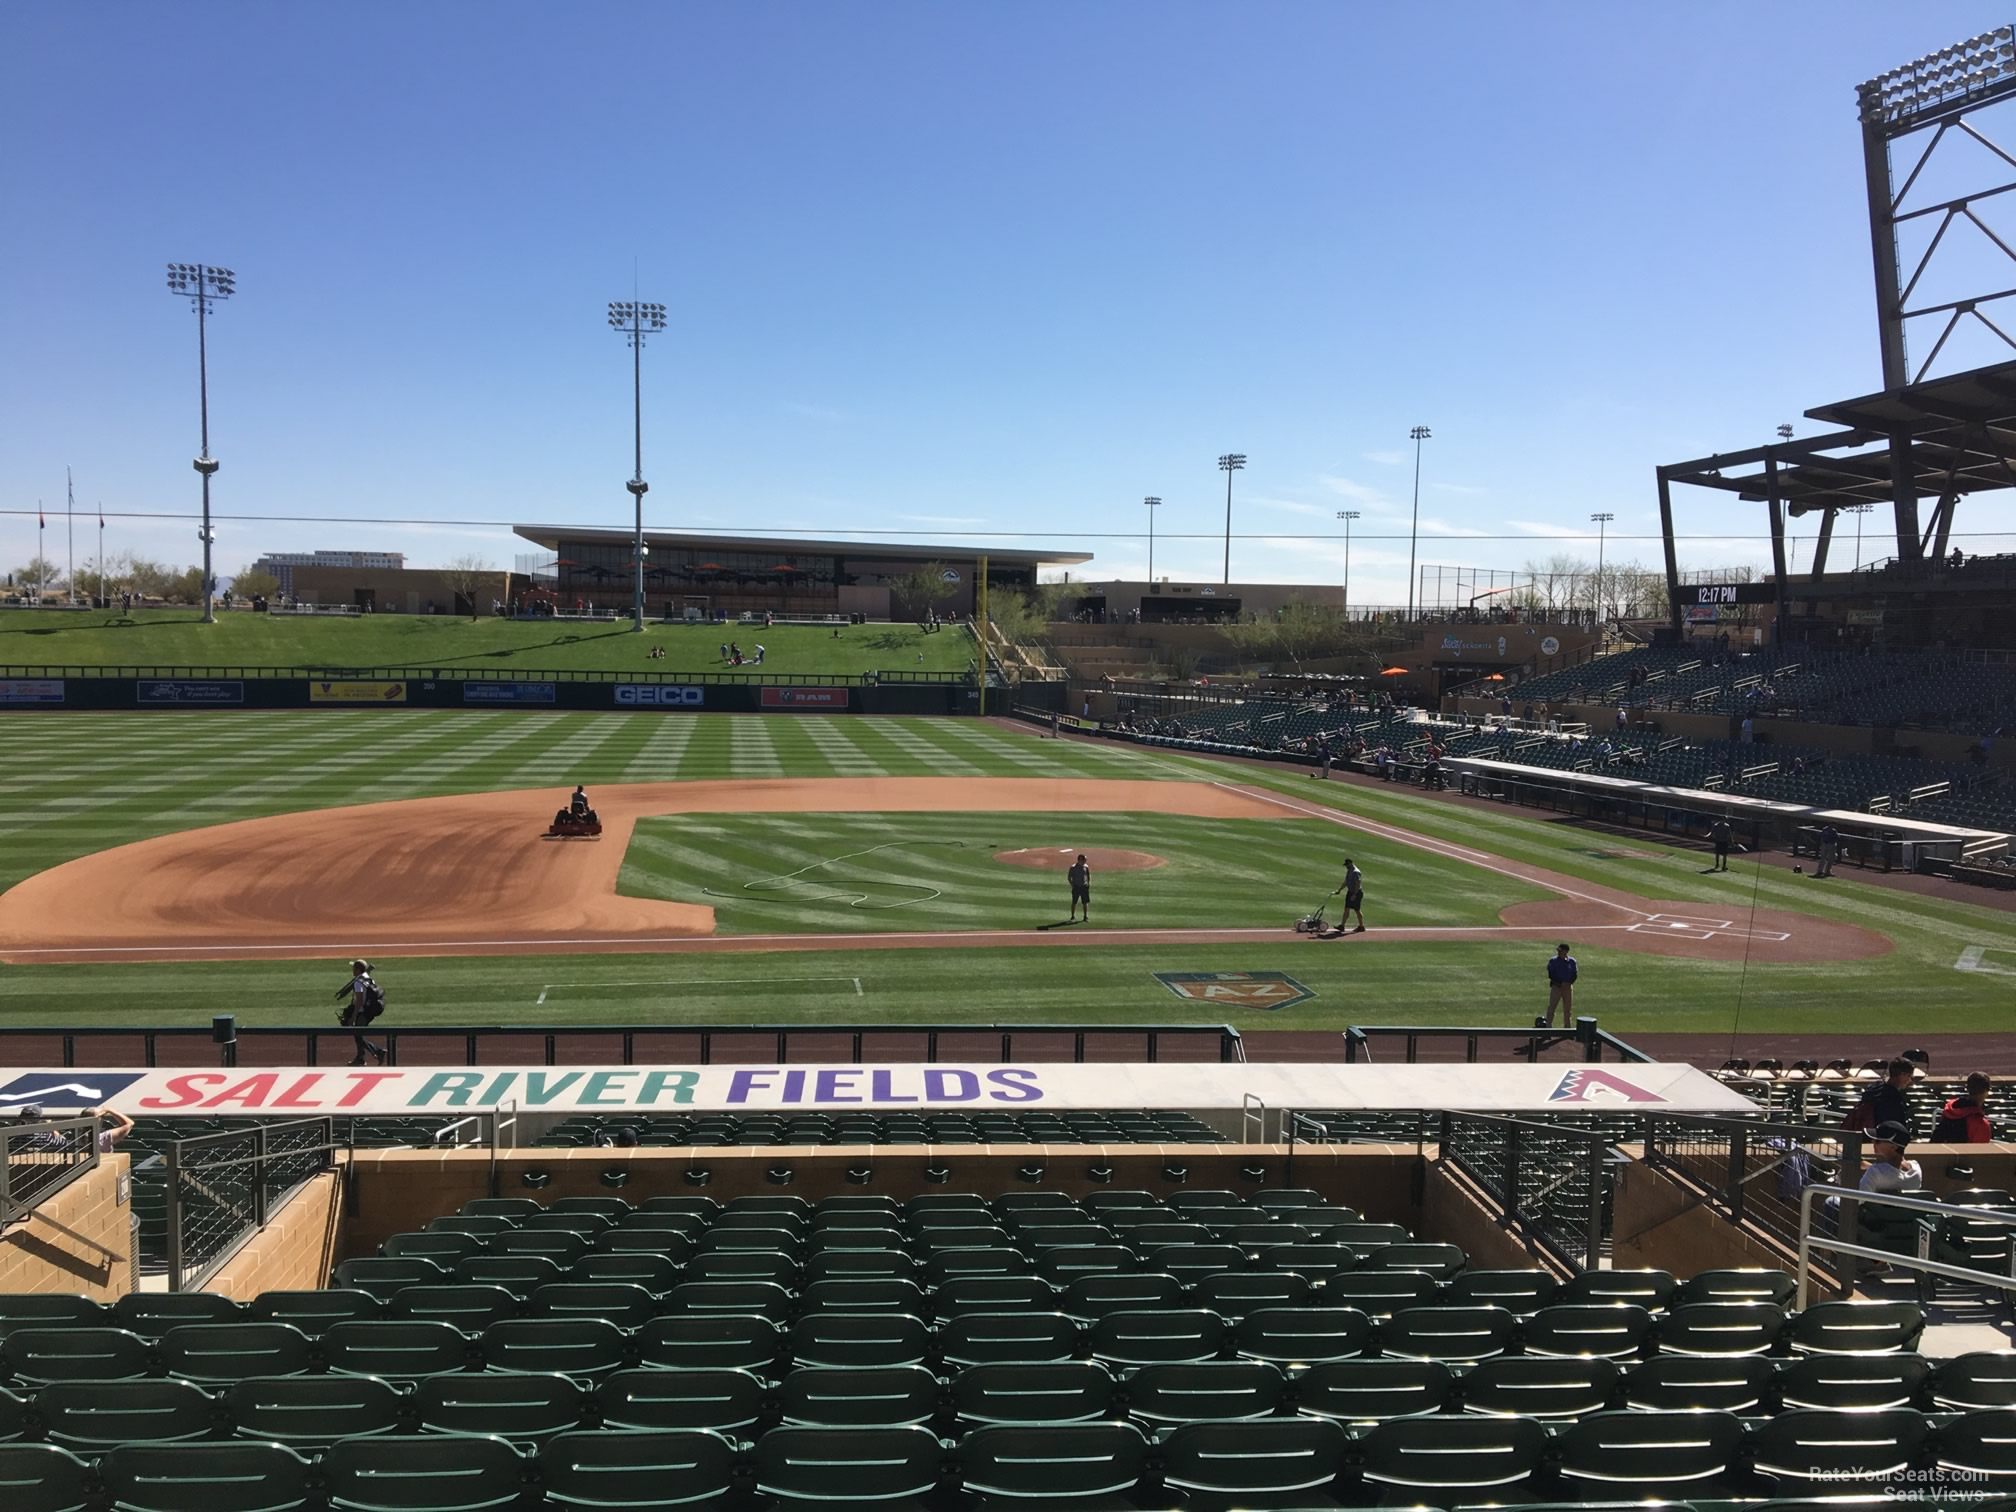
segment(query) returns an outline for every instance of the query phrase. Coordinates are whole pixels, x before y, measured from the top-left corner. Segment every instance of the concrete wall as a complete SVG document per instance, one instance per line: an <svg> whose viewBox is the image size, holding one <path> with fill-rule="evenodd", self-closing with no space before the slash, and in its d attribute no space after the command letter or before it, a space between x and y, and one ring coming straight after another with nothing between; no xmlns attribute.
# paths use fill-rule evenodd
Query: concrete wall
<svg viewBox="0 0 2016 1512"><path fill-rule="evenodd" d="M340 1172L330 1170L315 1177L211 1279L204 1290L244 1301L270 1290L313 1289L328 1286L333 1265L344 1256L345 1216Z"/></svg>
<svg viewBox="0 0 2016 1512"><path fill-rule="evenodd" d="M1563 1269L1544 1249L1501 1224L1458 1173L1437 1161L1429 1164L1415 1227L1417 1237L1456 1244L1466 1252L1472 1269L1547 1269L1559 1274Z"/></svg>
<svg viewBox="0 0 2016 1512"><path fill-rule="evenodd" d="M40 1292L74 1294L109 1302L138 1288L137 1261L132 1245L132 1209L128 1196L129 1158L116 1153L102 1158L94 1170L76 1179L26 1217L0 1231L0 1293Z"/></svg>
<svg viewBox="0 0 2016 1512"><path fill-rule="evenodd" d="M1705 1201L1650 1168L1636 1162L1616 1168L1612 1246L1613 1268L1662 1268L1684 1279L1709 1269L1754 1267L1786 1268L1792 1257L1760 1241L1709 1207Z"/></svg>
<svg viewBox="0 0 2016 1512"><path fill-rule="evenodd" d="M358 590L367 590L375 596L376 612L421 613L431 599L443 613L453 613L456 591L445 572L428 569L376 569L300 566L290 570L294 596L304 602L327 606L355 604ZM510 603L515 575L502 570L482 574L476 594L478 614L491 615L493 599ZM518 591L523 589L525 579L515 579Z"/></svg>
<svg viewBox="0 0 2016 1512"><path fill-rule="evenodd" d="M1310 1188L1375 1220L1419 1225L1412 1193L1414 1147L1361 1145L1297 1146L1290 1176L1285 1145L1075 1146L781 1147L670 1149L558 1149L512 1152L499 1161L499 1194L530 1195L547 1202L566 1195L619 1195L635 1203L662 1194L706 1195L723 1201L736 1196L787 1193L816 1201L825 1196L866 1192L900 1199L940 1190L1061 1190L1081 1197L1105 1189L1140 1189L1165 1195L1183 1188L1163 1177L1164 1166L1184 1166L1190 1188L1256 1192L1268 1186ZM371 1255L391 1234L420 1229L433 1217L453 1212L471 1198L490 1195L490 1162L487 1150L359 1151L355 1160L356 1208L340 1231L344 1254ZM790 1166L796 1177L788 1187L770 1184L765 1173L777 1166ZM872 1167L875 1179L865 1188L847 1183L847 1169ZM687 1186L683 1173L690 1167L706 1168L713 1178L705 1187ZM1045 1167L1041 1181L1026 1188L1015 1173L1029 1164ZM926 1166L944 1166L951 1174L942 1186L924 1181ZM1085 1172L1096 1165L1112 1168L1111 1183L1093 1182ZM526 1171L547 1173L549 1182L534 1189L522 1181ZM605 1171L627 1176L618 1187L602 1184ZM1241 1172L1256 1167L1265 1172L1260 1182Z"/></svg>

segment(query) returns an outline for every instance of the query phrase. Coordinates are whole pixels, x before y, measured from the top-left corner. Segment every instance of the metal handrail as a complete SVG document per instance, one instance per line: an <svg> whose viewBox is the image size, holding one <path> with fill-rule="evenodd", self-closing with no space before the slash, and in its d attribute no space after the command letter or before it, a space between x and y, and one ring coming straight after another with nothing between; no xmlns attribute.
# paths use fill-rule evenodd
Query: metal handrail
<svg viewBox="0 0 2016 1512"><path fill-rule="evenodd" d="M1417 1063L1421 1040L1464 1038L1467 1063L1478 1061L1481 1043L1486 1040L1527 1041L1525 1052L1529 1060L1537 1061L1541 1051L1571 1040L1581 1045L1586 1062L1601 1063L1605 1048L1614 1050L1621 1061L1649 1063L1657 1059L1609 1032L1601 1030L1595 1017L1580 1017L1574 1025L1557 1030L1490 1025L1471 1026L1349 1025L1343 1032L1346 1063L1371 1062L1373 1037L1401 1038L1405 1040L1404 1062Z"/></svg>
<svg viewBox="0 0 2016 1512"><path fill-rule="evenodd" d="M2016 1209L1993 1209L1966 1207L1894 1193L1880 1193L1815 1183L1806 1187L1800 1195L1801 1212L1796 1279L1796 1306L1802 1310L1807 1304L1812 1248L1879 1261L1975 1284L2016 1291L2016 1275L2000 1275L1831 1238L1817 1237L1812 1233L1813 1198L1817 1195L1948 1218L1959 1217L1995 1222L2016 1228Z"/></svg>
<svg viewBox="0 0 2016 1512"><path fill-rule="evenodd" d="M336 1137L334 1116L257 1123L248 1128L222 1131L168 1142L162 1151L165 1180L165 1230L168 1291L200 1290L268 1222L277 1206L284 1206L307 1180L306 1176L274 1200L266 1187L270 1163L307 1156L321 1156L313 1175L330 1169L337 1151L354 1152L354 1119L345 1138ZM213 1171L248 1166L253 1168L250 1212L242 1212L240 1229L192 1273L188 1265L184 1181L202 1188ZM190 1153L249 1139L253 1147L251 1155L192 1162ZM275 1150L271 1143L289 1131L318 1126L323 1132L319 1143Z"/></svg>
<svg viewBox="0 0 2016 1512"><path fill-rule="evenodd" d="M0 1226L25 1217L47 1199L99 1165L98 1118L86 1117L10 1124L0 1134ZM31 1137L55 1134L61 1143L39 1150L29 1148L26 1143ZM28 1180L28 1173L51 1180ZM41 1154L50 1159L20 1159Z"/></svg>
<svg viewBox="0 0 2016 1512"><path fill-rule="evenodd" d="M1604 1175L1612 1140L1602 1132L1571 1125L1543 1123L1500 1115L1452 1110L1443 1113L1441 1136L1438 1142L1442 1160L1463 1172L1478 1189L1497 1203L1504 1221L1515 1225L1559 1260L1588 1272L1601 1267L1605 1205ZM1588 1183L1589 1203L1579 1257L1568 1250L1524 1208L1518 1188L1523 1138L1528 1135L1541 1135L1554 1142L1583 1142L1584 1175ZM1451 1138L1457 1120L1502 1128L1506 1136L1506 1165L1502 1192L1492 1190L1491 1176L1467 1162ZM1574 1177L1575 1170L1562 1171L1538 1196L1544 1197Z"/></svg>

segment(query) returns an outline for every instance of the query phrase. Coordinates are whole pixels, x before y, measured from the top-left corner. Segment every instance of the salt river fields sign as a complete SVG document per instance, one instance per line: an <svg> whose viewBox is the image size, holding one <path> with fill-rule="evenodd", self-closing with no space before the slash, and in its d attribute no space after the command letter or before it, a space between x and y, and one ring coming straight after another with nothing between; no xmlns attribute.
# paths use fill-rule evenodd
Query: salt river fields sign
<svg viewBox="0 0 2016 1512"><path fill-rule="evenodd" d="M1664 1063L1610 1067L1444 1065L1212 1064L749 1065L482 1068L149 1070L65 1068L19 1072L0 1081L0 1119L31 1103L51 1114L109 1103L135 1116L468 1113L513 1104L527 1112L986 1109L1239 1108L1248 1094L1281 1109L1454 1109L1512 1113L1572 1107L1752 1114L1752 1103L1690 1066Z"/></svg>

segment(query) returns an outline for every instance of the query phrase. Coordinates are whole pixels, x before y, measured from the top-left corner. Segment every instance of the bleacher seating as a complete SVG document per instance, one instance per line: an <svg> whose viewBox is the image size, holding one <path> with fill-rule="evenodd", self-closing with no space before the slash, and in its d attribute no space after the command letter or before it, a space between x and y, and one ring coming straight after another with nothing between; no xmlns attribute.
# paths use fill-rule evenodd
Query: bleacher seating
<svg viewBox="0 0 2016 1512"><path fill-rule="evenodd" d="M1120 1110L1116 1112L851 1114L726 1114L583 1117L569 1119L537 1138L541 1147L582 1147L611 1138L617 1128L628 1128L640 1146L669 1147L751 1145L1004 1144L1039 1144L1222 1143L1226 1137L1189 1113L1172 1110Z"/></svg>
<svg viewBox="0 0 2016 1512"><path fill-rule="evenodd" d="M109 1307L73 1296L0 1295L0 1506L11 1512L476 1512L480 1510L858 1507L1201 1508L1759 1499L1869 1493L1910 1470L1916 1485L2002 1494L2016 1484L2016 1355L1920 1358L1921 1309L1899 1302L1818 1302L1796 1312L1782 1272L1593 1271L1563 1284L1545 1271L1470 1269L1465 1255L1306 1192L1179 1190L1165 1199L1139 1191L830 1197L484 1198L338 1266L331 1289L256 1297L138 1294Z"/></svg>

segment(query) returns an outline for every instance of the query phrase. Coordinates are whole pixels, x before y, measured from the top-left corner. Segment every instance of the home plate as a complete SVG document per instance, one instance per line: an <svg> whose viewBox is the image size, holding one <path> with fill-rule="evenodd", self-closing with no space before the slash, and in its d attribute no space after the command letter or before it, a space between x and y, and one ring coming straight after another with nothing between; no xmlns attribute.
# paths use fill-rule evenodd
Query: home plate
<svg viewBox="0 0 2016 1512"><path fill-rule="evenodd" d="M1789 933L1740 927L1733 921L1659 913L1653 913L1628 927L1631 932L1655 933L1693 940L1710 940L1726 934L1755 940L1783 942L1790 938Z"/></svg>

